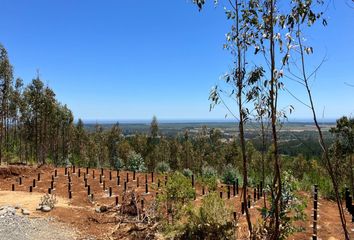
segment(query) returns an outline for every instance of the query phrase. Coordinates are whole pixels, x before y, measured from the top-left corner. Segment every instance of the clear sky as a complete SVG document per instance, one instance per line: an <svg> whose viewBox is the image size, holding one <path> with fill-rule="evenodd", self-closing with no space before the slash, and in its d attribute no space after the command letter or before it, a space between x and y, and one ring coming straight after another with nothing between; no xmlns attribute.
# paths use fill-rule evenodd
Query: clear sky
<svg viewBox="0 0 354 240"><path fill-rule="evenodd" d="M0 42L6 47L15 70L15 77L22 77L27 84L35 75L38 68L42 80L54 89L59 100L73 110L75 117L87 120L101 120L150 119L154 114L160 119L223 119L227 111L221 106L209 113L208 95L211 88L231 65L229 53L222 49L228 27L222 7L214 8L211 3L201 12L188 0L142 0L138 1L106 0L0 0ZM317 27L309 38L317 57L310 63L315 66L325 54L328 60L322 68L313 85L314 97L319 110L327 118L335 118L345 114L350 115L354 113L354 88L344 85L345 81L354 84L354 10L346 5L347 0L334 0L327 13L329 25L325 28ZM311 118L310 112L285 93L280 105L294 104L296 112L290 117L296 119ZM303 89L295 86L294 90L298 96L302 97L304 93Z"/></svg>

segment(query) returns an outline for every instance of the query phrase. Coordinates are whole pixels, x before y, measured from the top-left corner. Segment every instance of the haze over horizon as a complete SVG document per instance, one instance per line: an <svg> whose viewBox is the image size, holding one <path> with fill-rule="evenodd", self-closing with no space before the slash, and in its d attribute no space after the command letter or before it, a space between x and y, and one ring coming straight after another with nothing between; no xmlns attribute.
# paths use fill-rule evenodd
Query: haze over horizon
<svg viewBox="0 0 354 240"><path fill-rule="evenodd" d="M113 124L117 123L122 124L150 124L152 119L151 118L149 119L80 119L86 124L97 124L95 123L104 124ZM235 119L216 119L218 118L212 119L161 119L157 118L158 123L162 124L169 123L177 123L175 124L184 123L235 123ZM283 122L288 123L313 123L313 119L307 118L309 119L289 119ZM319 119L319 123L322 124L331 123L331 124L336 122L336 118L328 118L324 119ZM76 122L79 120L77 119L74 121Z"/></svg>
<svg viewBox="0 0 354 240"><path fill-rule="evenodd" d="M25 83L29 83L36 75L39 68L41 79L52 88L61 102L68 105L75 117L90 121L109 121L116 119L122 122L129 120L150 120L155 114L159 121L184 120L222 120L227 112L221 105L209 113L208 96L211 88L232 64L230 53L222 49L229 26L221 6L214 8L210 2L201 13L187 0L171 1L167 4L161 0L145 2L117 1L109 0L104 3L96 1L57 1L35 0L31 1L5 0L1 4L2 12L0 19L0 41L8 51L11 63L14 67L14 76L23 78ZM333 120L344 115L353 115L354 107L349 104L354 102L354 89L344 83L354 84L353 72L354 66L353 55L354 32L347 28L345 23L354 21L354 11L347 6L344 1L337 1L326 13L328 19L328 27L316 26L307 40L314 46L315 54L309 65L316 66L324 56L327 60L317 75L317 79L312 86L316 106L320 118ZM294 105L295 111L288 119L311 119L310 111L285 92L280 103L280 107L285 107L289 104ZM300 99L307 99L304 89L288 83Z"/></svg>

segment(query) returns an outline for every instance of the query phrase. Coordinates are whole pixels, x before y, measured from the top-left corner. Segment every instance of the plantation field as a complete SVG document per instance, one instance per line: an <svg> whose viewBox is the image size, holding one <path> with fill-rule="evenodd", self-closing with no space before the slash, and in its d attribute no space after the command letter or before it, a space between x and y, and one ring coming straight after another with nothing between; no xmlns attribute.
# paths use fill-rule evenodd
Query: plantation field
<svg viewBox="0 0 354 240"><path fill-rule="evenodd" d="M0 206L18 204L27 208L31 212L30 217L48 218L53 217L57 221L68 225L77 235L78 239L143 239L148 235L156 232L157 224L149 222L149 217L153 208L157 194L161 192L165 183L165 176L160 174L144 173L136 173L134 180L133 172L122 171L118 172L109 170L78 168L68 168L65 175L65 168L56 168L45 165L41 167L17 166L0 167ZM319 205L318 235L320 239L340 239L341 233L341 228L335 203L319 197ZM233 186L230 186L230 196L228 200L228 185L218 184L217 192L222 193L222 197L228 207L236 212L239 222L237 231L240 239L247 238L247 227L245 216L241 214L241 187L238 195L233 196ZM310 193L301 192L300 195L306 200L307 204L305 211L307 219L304 223L296 223L305 228L304 232L293 235L288 239L310 239L312 235L312 197ZM45 213L35 210L39 203L40 197L47 193L54 176L54 184L51 193L56 195L58 203L51 212ZM249 189L249 193L252 197L250 212L254 223L260 218L259 210L264 204L264 198L253 200L253 189ZM199 206L204 197L202 188L197 180L195 184L196 197L192 204ZM137 206L138 216L133 216L127 212L121 213L130 206ZM93 196L88 196L88 187L85 187L85 176L90 187L90 192ZM354 225L350 223L351 217L346 213L348 224L352 230ZM131 198L134 194L136 205L130 205ZM108 210L100 213L98 209L103 206ZM70 199L68 190L69 180L72 195ZM153 239L163 238L159 234L155 234ZM148 190L146 194L146 180L147 179ZM28 192L31 185L33 192ZM118 197L118 205L116 205L116 197ZM110 187L113 191L110 197ZM350 235L354 238L353 231ZM40 181L37 180L40 173ZM55 171L58 172L55 178ZM142 207L142 200L145 202ZM21 176L21 186L19 181ZM33 183L35 178L35 188ZM126 191L124 185L126 181ZM120 181L118 186L118 177ZM102 183L99 182L102 177ZM207 194L207 188L204 193Z"/></svg>

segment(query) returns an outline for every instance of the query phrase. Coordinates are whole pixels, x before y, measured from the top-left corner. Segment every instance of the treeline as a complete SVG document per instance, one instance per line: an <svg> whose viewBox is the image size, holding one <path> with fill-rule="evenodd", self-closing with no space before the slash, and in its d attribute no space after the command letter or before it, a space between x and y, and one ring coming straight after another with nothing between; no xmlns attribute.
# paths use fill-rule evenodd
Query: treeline
<svg viewBox="0 0 354 240"><path fill-rule="evenodd" d="M19 162L43 164L48 163L59 165L70 163L81 166L119 168L128 166L129 157L138 153L143 160L147 170L152 171L162 162L167 164L173 170L189 169L196 173L200 173L203 168L211 167L220 172L230 166L241 169L241 156L238 141L235 139L230 142L222 142L222 133L217 129L209 129L205 126L195 135L191 137L188 131L173 137L161 136L159 129L157 119L153 119L148 134L137 134L125 136L118 124L113 125L111 129L105 131L102 126L97 124L94 131L88 131L81 119L75 124L73 115L69 108L58 101L53 90L44 84L38 76L25 86L22 79L13 79L13 69L11 65L5 48L1 45L0 71L0 147L0 160L8 162ZM247 149L255 171L260 170L260 153L249 143Z"/></svg>
<svg viewBox="0 0 354 240"><path fill-rule="evenodd" d="M78 165L96 167L109 167L113 168L120 167L126 164L129 156L134 152L140 154L149 170L154 170L158 162L166 162L174 169L188 168L197 171L206 163L219 169L228 164L236 164L239 154L235 143L231 144L222 143L220 130L208 130L204 128L198 136L192 139L186 131L183 135L172 138L166 137L160 135L156 118L152 120L150 134L138 134L126 137L122 133L118 123L109 130L104 131L102 126L96 124L95 131L87 131L81 119L75 125L73 115L69 108L58 101L53 90L42 81L38 76L25 86L22 79L13 79L13 68L10 63L6 49L0 44L0 156L0 160L8 162L52 163L56 165L62 165L70 162Z"/></svg>
<svg viewBox="0 0 354 240"><path fill-rule="evenodd" d="M58 163L63 159L67 158L70 150L70 140L73 123L73 115L66 105L63 105L56 100L54 92L40 80L39 76L26 86L20 78L14 80L13 75L13 68L10 63L6 49L0 44L0 161L14 159L22 162L26 161L34 161L40 164L46 163L47 159L51 159L54 163Z"/></svg>

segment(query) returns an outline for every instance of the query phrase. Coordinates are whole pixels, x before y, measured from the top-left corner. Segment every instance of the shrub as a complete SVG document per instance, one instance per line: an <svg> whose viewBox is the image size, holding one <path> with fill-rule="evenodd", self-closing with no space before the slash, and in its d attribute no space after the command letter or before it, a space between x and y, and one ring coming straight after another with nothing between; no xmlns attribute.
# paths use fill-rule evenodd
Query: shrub
<svg viewBox="0 0 354 240"><path fill-rule="evenodd" d="M52 209L54 208L58 201L57 202L56 195L54 194L49 195L47 192L43 197L42 195L39 205L40 207L47 206L51 208Z"/></svg>
<svg viewBox="0 0 354 240"><path fill-rule="evenodd" d="M195 191L192 186L189 178L183 175L179 172L175 172L169 177L166 185L163 190L166 195L166 200L175 203L180 203L184 204L193 199L194 199Z"/></svg>
<svg viewBox="0 0 354 240"><path fill-rule="evenodd" d="M217 172L213 167L207 166L203 166L202 169L202 176L208 178L213 177L217 177Z"/></svg>
<svg viewBox="0 0 354 240"><path fill-rule="evenodd" d="M334 193L331 181L329 177L323 174L323 175L316 172L310 172L308 173L304 173L303 177L300 183L301 189L305 191L311 191L314 185L317 184L322 196L327 199L335 200L335 193Z"/></svg>
<svg viewBox="0 0 354 240"><path fill-rule="evenodd" d="M133 151L131 151L128 156L126 169L130 171L132 171L141 172L146 171L145 163L143 158L142 158L140 154L138 154Z"/></svg>
<svg viewBox="0 0 354 240"><path fill-rule="evenodd" d="M156 167L155 170L156 172L161 173L165 173L170 171L170 167L168 163L166 162L159 162Z"/></svg>
<svg viewBox="0 0 354 240"><path fill-rule="evenodd" d="M123 165L123 160L117 157L115 157L112 162L113 162L113 166L115 170L119 170L123 168L124 164Z"/></svg>
<svg viewBox="0 0 354 240"><path fill-rule="evenodd" d="M238 170L233 167L234 166L228 165L227 165L225 169L222 177L223 183L228 184L230 185L234 183L235 179L237 178L241 179Z"/></svg>
<svg viewBox="0 0 354 240"><path fill-rule="evenodd" d="M166 186L163 186L161 192L158 196L158 201L161 215L165 216L166 213L172 217L172 222L179 220L190 201L194 199L195 191L192 186L189 178L188 178L179 172L174 172L168 179ZM166 221L165 222L164 227L166 229L172 229L167 220L169 218L162 217L162 222Z"/></svg>
<svg viewBox="0 0 354 240"><path fill-rule="evenodd" d="M198 181L202 184L200 185L205 186L207 187L209 191L214 191L217 189L218 183L217 171L212 167L208 166L203 166L202 169L202 174L199 178Z"/></svg>
<svg viewBox="0 0 354 240"><path fill-rule="evenodd" d="M226 206L224 201L215 192L207 195L202 201L202 205L198 208L191 208L187 213L188 221L177 235L177 238L182 239L235 239L235 223L232 219L232 213Z"/></svg>
<svg viewBox="0 0 354 240"><path fill-rule="evenodd" d="M194 174L193 173L190 169L187 168L182 170L184 171L182 172L184 176L189 177L190 177Z"/></svg>
<svg viewBox="0 0 354 240"><path fill-rule="evenodd" d="M290 172L283 171L282 176L282 189L281 202L283 207L280 210L280 219L281 229L279 239L288 239L289 236L296 232L300 232L304 230L297 222L306 220L306 216L304 211L306 208L306 203L302 197L298 193L300 184L292 175ZM269 236L271 236L273 228L270 222L264 221L255 227L257 237L264 239L268 239ZM263 219L268 219L274 217L274 207L272 204L269 209L262 208ZM273 201L270 202L273 204Z"/></svg>
<svg viewBox="0 0 354 240"><path fill-rule="evenodd" d="M217 187L219 182L217 176L214 176L212 175L207 177L201 176L198 180L202 186L203 186L207 187L208 191L216 191L217 189Z"/></svg>

